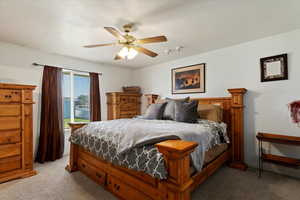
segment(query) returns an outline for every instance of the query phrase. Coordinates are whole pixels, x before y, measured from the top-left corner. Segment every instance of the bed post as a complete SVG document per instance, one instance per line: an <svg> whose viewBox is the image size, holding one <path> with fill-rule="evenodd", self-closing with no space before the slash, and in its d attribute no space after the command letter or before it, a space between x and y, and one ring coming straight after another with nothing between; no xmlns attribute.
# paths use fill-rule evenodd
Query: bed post
<svg viewBox="0 0 300 200"><path fill-rule="evenodd" d="M190 153L194 151L198 144L194 142L190 142L181 140L169 140L156 144L156 146L163 155L166 163L166 167L168 171L168 179L162 182L162 186L164 189L163 199L174 200L190 200L190 196L191 188L193 181L190 175Z"/></svg>
<svg viewBox="0 0 300 200"><path fill-rule="evenodd" d="M76 145L72 143L70 143L70 152L69 163L65 168L66 170L70 172L70 173L78 170L77 167L77 157L78 149L78 145ZM69 125L71 129L71 134L77 129L82 127L83 126L87 124L88 123L69 123Z"/></svg>
<svg viewBox="0 0 300 200"><path fill-rule="evenodd" d="M236 168L242 170L246 170L247 166L244 162L244 123L243 125L244 119L244 111L243 113L244 108L244 104L243 97L247 90L244 88L236 88L234 89L228 89L232 96L231 105L231 118L232 122L231 131L232 156L232 158L231 162L229 166L233 168Z"/></svg>

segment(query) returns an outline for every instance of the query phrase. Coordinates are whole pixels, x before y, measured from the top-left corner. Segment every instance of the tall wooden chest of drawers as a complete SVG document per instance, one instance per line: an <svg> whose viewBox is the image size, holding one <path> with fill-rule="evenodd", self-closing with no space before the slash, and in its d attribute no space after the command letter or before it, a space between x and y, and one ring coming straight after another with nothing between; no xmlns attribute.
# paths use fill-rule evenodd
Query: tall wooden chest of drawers
<svg viewBox="0 0 300 200"><path fill-rule="evenodd" d="M141 94L133 93L117 92L114 92L110 93L106 93L107 97L107 104L108 108L107 115L108 120L118 119L123 118L131 118L135 116L140 114L141 106Z"/></svg>
<svg viewBox="0 0 300 200"><path fill-rule="evenodd" d="M0 83L0 183L14 179L27 177L37 174L33 169L33 143L32 106L33 102L32 93L36 86L26 85L6 84Z"/></svg>

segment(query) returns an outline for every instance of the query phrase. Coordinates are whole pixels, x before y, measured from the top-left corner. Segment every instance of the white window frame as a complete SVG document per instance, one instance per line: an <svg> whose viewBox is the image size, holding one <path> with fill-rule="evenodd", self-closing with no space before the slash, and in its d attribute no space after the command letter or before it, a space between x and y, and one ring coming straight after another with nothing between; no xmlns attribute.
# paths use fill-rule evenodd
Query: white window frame
<svg viewBox="0 0 300 200"><path fill-rule="evenodd" d="M70 122L73 123L74 123L74 75L79 75L83 76L90 77L89 74L89 73L80 72L66 69L63 69L63 74L69 74L70 76L70 91L71 89L70 94L70 113L71 111L70 118ZM70 129L70 127L66 128L64 126L64 129Z"/></svg>

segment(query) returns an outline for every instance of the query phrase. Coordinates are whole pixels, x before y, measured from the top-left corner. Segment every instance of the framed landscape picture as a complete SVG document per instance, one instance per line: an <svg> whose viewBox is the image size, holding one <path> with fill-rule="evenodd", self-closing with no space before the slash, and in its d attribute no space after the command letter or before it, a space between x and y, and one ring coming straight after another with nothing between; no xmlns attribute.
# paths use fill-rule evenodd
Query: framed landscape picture
<svg viewBox="0 0 300 200"><path fill-rule="evenodd" d="M278 55L269 57L262 58L260 59L261 67L261 82L272 81L283 80L287 80L288 78L288 61L287 54L280 54L282 55Z"/></svg>
<svg viewBox="0 0 300 200"><path fill-rule="evenodd" d="M188 66L177 68L172 69L172 94L176 94L197 93L204 93L205 91L205 63L201 63L203 64L200 64Z"/></svg>

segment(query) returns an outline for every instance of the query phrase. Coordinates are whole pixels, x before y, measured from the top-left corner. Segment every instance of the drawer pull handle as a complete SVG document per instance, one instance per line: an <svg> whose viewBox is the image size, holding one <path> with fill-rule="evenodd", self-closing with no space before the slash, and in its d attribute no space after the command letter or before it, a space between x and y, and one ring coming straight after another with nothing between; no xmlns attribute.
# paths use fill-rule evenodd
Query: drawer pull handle
<svg viewBox="0 0 300 200"><path fill-rule="evenodd" d="M102 176L98 173L96 173L96 175L98 178L102 178Z"/></svg>
<svg viewBox="0 0 300 200"><path fill-rule="evenodd" d="M116 184L114 184L114 187L118 192L120 188L120 185Z"/></svg>
<svg viewBox="0 0 300 200"><path fill-rule="evenodd" d="M82 164L82 167L85 168L87 166L84 164Z"/></svg>
<svg viewBox="0 0 300 200"><path fill-rule="evenodd" d="M7 141L10 142L13 140L10 138L8 138Z"/></svg>

